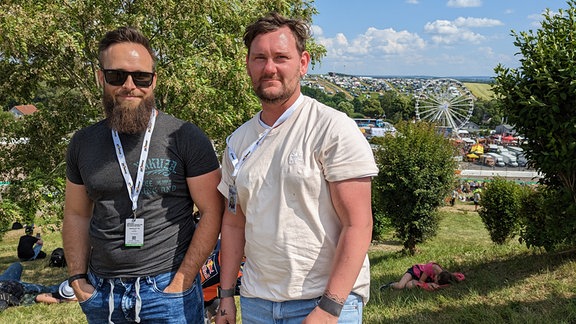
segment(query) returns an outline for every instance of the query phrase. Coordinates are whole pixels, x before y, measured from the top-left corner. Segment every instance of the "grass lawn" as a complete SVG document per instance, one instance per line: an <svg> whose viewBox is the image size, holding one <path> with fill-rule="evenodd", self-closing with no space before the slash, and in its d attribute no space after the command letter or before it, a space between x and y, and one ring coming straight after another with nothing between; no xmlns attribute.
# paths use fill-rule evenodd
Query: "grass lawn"
<svg viewBox="0 0 576 324"><path fill-rule="evenodd" d="M479 99L490 100L494 98L494 92L492 91L492 87L490 84L480 83L463 83L472 93L473 95Z"/></svg>
<svg viewBox="0 0 576 324"><path fill-rule="evenodd" d="M548 254L537 250L529 250L515 241L499 247L492 243L478 215L469 203L457 202L456 206L443 208L443 218L438 236L429 242L419 246L419 253L413 257L399 253L401 245L390 236L388 241L374 243L369 253L371 264L372 278L371 299L364 311L364 323L567 323L576 323L576 250L565 251ZM399 291L389 290L379 292L380 285L399 279L409 266L416 263L424 263L435 260L450 271L464 272L466 280L459 284L436 292L428 292L420 289ZM85 323L85 319L77 303L11 307L0 314L0 323ZM67 277L64 269L48 268L46 259L24 263L23 281L39 283L50 285L59 283ZM0 243L0 270L4 270L11 262L17 261L15 254L18 239L24 230L9 231ZM61 244L60 233L42 233L47 254Z"/></svg>

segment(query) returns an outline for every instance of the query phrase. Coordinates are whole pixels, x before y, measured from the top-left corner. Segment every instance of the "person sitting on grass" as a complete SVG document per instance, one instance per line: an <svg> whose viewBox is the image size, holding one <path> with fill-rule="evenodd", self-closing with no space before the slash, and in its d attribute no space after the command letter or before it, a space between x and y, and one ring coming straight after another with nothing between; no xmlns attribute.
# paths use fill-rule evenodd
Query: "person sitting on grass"
<svg viewBox="0 0 576 324"><path fill-rule="evenodd" d="M432 262L425 264L416 264L410 267L398 282L391 282L380 287L380 291L386 288L401 289L405 289L403 288L411 289L415 287L420 287L427 290L434 290L445 287L453 283L457 283L465 279L463 273L452 273L443 269L438 263Z"/></svg>
<svg viewBox="0 0 576 324"><path fill-rule="evenodd" d="M34 226L29 226L29 225L25 227L25 235L20 237L19 242L17 249L18 258L22 261L29 261L38 259L42 259L46 257L46 252L41 251L43 246L43 242L39 235L35 236L32 236L34 228Z"/></svg>

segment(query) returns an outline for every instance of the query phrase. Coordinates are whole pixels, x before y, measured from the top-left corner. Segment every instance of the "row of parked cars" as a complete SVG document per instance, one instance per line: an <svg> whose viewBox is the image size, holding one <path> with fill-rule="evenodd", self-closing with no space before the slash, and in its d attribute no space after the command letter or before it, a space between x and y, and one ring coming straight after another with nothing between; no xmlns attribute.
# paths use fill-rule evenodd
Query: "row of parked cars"
<svg viewBox="0 0 576 324"><path fill-rule="evenodd" d="M494 166L503 167L507 166L514 167L526 167L527 161L522 148L513 146L504 147L504 146L492 144L489 144L487 152L480 157L480 163L489 166Z"/></svg>

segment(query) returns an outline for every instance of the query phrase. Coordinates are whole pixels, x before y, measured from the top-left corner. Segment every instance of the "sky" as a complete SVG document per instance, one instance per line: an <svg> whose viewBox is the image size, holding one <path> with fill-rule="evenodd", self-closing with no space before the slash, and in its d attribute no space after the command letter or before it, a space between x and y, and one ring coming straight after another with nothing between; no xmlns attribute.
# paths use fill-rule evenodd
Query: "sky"
<svg viewBox="0 0 576 324"><path fill-rule="evenodd" d="M494 69L499 63L508 68L518 68L520 59L511 31L520 32L539 29L546 7L553 12L568 8L566 0L315 0L313 5L320 13L313 16L312 29L314 39L328 50L320 62L309 68L308 74L322 74L333 72L355 75L380 76L424 76L441 77L474 76L495 77Z"/></svg>

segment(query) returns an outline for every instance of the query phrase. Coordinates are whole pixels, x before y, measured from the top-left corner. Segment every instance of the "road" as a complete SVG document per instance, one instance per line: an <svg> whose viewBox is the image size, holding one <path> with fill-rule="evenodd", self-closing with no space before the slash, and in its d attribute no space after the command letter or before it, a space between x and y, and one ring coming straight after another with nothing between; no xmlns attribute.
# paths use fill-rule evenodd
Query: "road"
<svg viewBox="0 0 576 324"><path fill-rule="evenodd" d="M513 180L536 181L543 176L534 170L520 167L515 168L513 167L490 167L468 162L462 162L460 165L460 177L465 178L492 178L496 176L507 178Z"/></svg>

